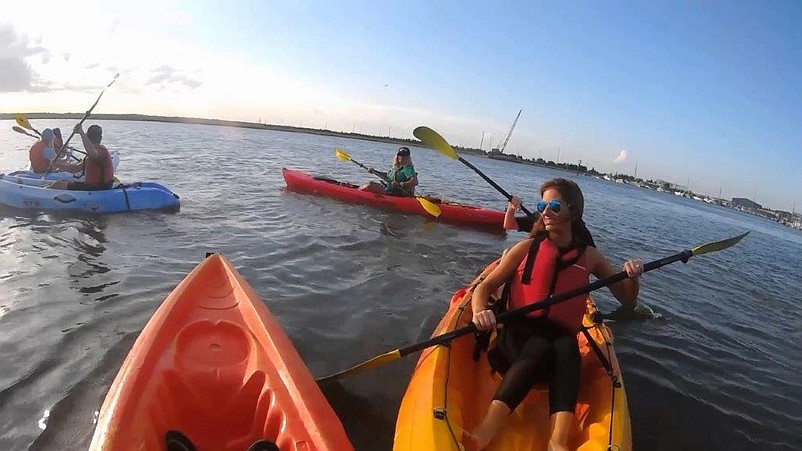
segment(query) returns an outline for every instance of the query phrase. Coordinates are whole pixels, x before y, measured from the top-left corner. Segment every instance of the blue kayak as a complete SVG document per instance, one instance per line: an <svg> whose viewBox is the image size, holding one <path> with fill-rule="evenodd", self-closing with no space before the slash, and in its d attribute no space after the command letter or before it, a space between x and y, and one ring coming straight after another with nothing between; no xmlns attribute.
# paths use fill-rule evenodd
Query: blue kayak
<svg viewBox="0 0 802 451"><path fill-rule="evenodd" d="M180 206L179 196L161 184L149 182L139 182L118 186L112 189L99 191L84 191L51 189L43 187L53 182L0 174L0 205L19 209L43 211L78 211L102 213L123 212L158 209L169 210L178 210Z"/></svg>

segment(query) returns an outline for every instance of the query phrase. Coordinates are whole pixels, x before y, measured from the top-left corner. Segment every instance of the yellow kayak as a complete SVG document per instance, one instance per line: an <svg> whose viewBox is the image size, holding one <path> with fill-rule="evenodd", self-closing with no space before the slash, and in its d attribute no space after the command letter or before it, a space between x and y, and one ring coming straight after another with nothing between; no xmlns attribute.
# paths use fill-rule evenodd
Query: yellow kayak
<svg viewBox="0 0 802 451"><path fill-rule="evenodd" d="M475 338L470 334L452 340L449 347L441 345L424 350L416 366L400 407L396 425L394 451L453 450L465 450L461 442L463 430L472 431L483 417L502 378L490 368L484 350L476 362L473 358ZM610 372L606 369L583 333L578 334L582 362L579 393L569 448L582 451L631 450L631 429L624 385L619 365L613 350L610 330L603 324L594 324L590 317L597 309L589 296L584 325L609 364ZM486 449L500 451L546 451L549 432L549 413L547 388L543 385L532 390L521 405L511 414L505 426ZM450 302L449 309L432 335L439 335L467 325L471 319L470 299L472 290L495 266L496 262L490 265L468 286L455 293Z"/></svg>

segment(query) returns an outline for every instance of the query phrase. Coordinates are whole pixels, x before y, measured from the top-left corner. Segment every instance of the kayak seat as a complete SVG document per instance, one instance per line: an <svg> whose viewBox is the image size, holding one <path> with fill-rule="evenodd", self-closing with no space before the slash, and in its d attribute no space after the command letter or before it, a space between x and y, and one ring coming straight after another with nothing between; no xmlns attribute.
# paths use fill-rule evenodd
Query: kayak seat
<svg viewBox="0 0 802 451"><path fill-rule="evenodd" d="M269 390L262 393L265 383L265 374L260 371L253 372L248 379L237 384L229 383L214 385L214 374L198 375L178 374L172 370L164 374L159 392L170 393L161 398L165 402L155 402L150 405L148 415L153 421L154 426L163 430L179 430L205 449L224 449L230 441L241 442L243 448L256 437L267 433L274 437L278 437L282 420L281 415L271 415L270 402L271 394ZM171 419L186 419L177 423L167 422ZM221 379L217 382L223 382L228 377L220 373Z"/></svg>
<svg viewBox="0 0 802 451"><path fill-rule="evenodd" d="M174 338L172 358L174 370L164 372L161 390L170 393L169 402L152 405L154 418L186 418L192 420L178 424L164 424L165 429L180 430L204 448L219 449L233 443L242 443L242 449L256 437L274 438L279 436L285 419L280 409L274 409L274 398L266 372L249 370L253 353L251 339L239 325L226 321L198 321L182 328ZM271 451L270 445L259 445L252 451ZM183 443L176 435L171 435L176 447ZM221 298L215 303L217 307L229 303ZM220 431L226 431L227 442L222 442ZM201 304L209 305L208 299ZM185 451L181 447L174 450Z"/></svg>
<svg viewBox="0 0 802 451"><path fill-rule="evenodd" d="M165 435L165 439L166 451L196 451L195 447L192 443L185 435L178 431L170 430Z"/></svg>
<svg viewBox="0 0 802 451"><path fill-rule="evenodd" d="M280 451L278 446L273 442L265 440L259 440L251 445L246 451Z"/></svg>
<svg viewBox="0 0 802 451"><path fill-rule="evenodd" d="M197 451L197 449L191 441L181 432L174 430L169 430L165 435L165 439L166 451ZM266 440L259 440L251 444L247 449L247 451L280 451L277 445L273 442Z"/></svg>

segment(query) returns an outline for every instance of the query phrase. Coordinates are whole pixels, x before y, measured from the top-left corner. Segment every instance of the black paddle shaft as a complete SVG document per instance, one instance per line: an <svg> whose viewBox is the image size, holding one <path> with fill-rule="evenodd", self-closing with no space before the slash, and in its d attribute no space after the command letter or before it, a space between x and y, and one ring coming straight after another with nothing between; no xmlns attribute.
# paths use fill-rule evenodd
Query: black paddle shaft
<svg viewBox="0 0 802 451"><path fill-rule="evenodd" d="M99 102L105 92L105 90L113 84L116 80L119 75L118 72L113 79L101 92L91 107L86 111L84 115L81 119L78 125L82 125L90 115ZM50 163L46 172L50 172L53 162L58 159L62 152L69 147L68 145L76 133L74 127L72 132L67 139L58 150L56 154L56 158Z"/></svg>
<svg viewBox="0 0 802 451"><path fill-rule="evenodd" d="M512 196L505 190L488 177L480 170L459 155L458 160L473 170L492 186L507 198L508 202L512 200ZM522 205L520 207L522 211L530 217L534 217L535 216Z"/></svg>
<svg viewBox="0 0 802 451"><path fill-rule="evenodd" d="M582 294L588 293L605 286L622 281L628 277L626 271L622 271L609 277L598 280L585 286L556 295L551 295L545 300L522 307L504 312L496 317L497 323L502 323L512 318L524 315L531 312L544 309ZM399 353L401 357L435 345L445 344L458 337L477 331L476 325L472 322L467 325L425 341L399 349ZM692 250L685 251L645 264L643 269L644 273L678 261L685 263L694 255Z"/></svg>

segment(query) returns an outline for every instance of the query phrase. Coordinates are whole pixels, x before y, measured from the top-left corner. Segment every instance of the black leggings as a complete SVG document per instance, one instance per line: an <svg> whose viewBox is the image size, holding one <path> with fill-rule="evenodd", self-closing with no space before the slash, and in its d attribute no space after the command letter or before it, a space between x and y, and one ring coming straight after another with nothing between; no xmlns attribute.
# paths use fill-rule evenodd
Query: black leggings
<svg viewBox="0 0 802 451"><path fill-rule="evenodd" d="M563 411L574 412L578 393L581 361L576 335L567 331L547 320L526 318L506 323L496 346L488 357L493 368L505 375L493 399L504 402L512 411L518 406L536 383L548 382L550 414Z"/></svg>

